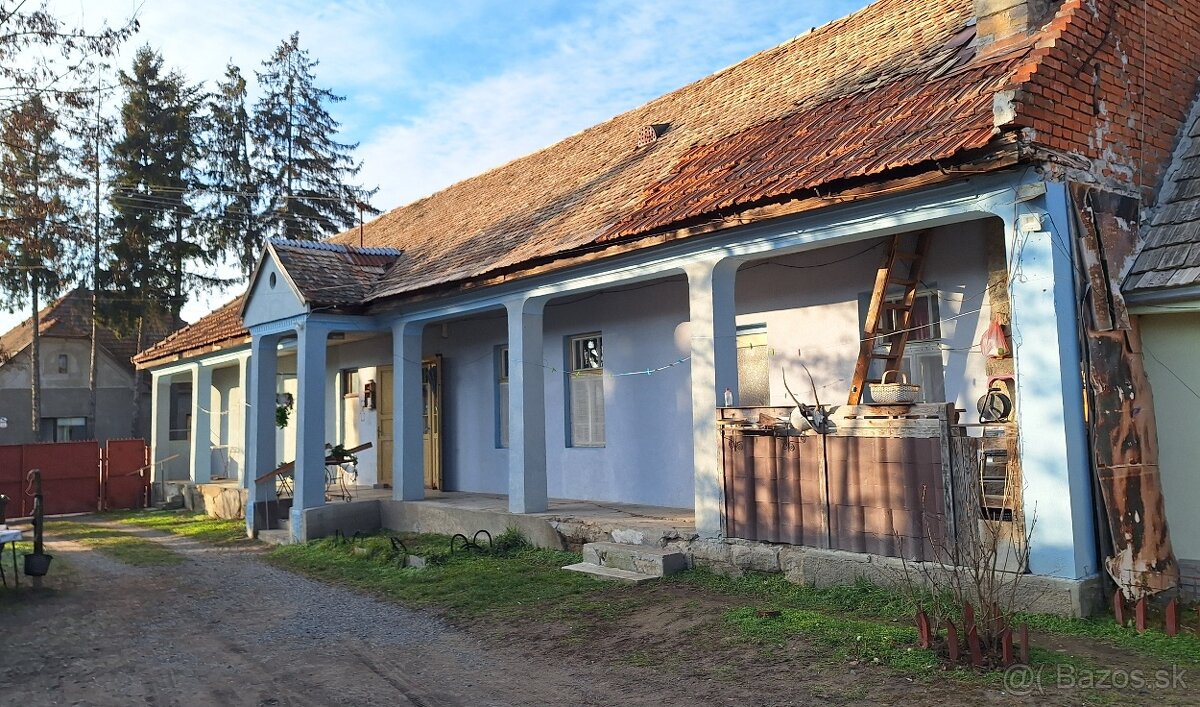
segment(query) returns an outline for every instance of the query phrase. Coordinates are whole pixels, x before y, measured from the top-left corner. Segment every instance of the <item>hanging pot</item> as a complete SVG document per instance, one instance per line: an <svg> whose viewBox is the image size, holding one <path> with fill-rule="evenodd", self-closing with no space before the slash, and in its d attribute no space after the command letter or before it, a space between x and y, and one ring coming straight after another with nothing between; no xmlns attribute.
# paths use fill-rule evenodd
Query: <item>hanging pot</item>
<svg viewBox="0 0 1200 707"><path fill-rule="evenodd" d="M24 557L24 573L30 577L41 577L46 575L53 556L46 553L27 553Z"/></svg>
<svg viewBox="0 0 1200 707"><path fill-rule="evenodd" d="M1007 422L1011 415L1013 407L1012 399L1008 395L999 381L993 381L990 385L988 391L978 401L979 420L980 424Z"/></svg>

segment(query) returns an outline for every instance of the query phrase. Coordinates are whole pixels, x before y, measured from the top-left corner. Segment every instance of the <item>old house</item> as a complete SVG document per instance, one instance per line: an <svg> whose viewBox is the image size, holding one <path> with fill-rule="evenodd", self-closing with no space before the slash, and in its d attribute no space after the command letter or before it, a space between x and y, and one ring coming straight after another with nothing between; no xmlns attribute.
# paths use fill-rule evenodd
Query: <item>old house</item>
<svg viewBox="0 0 1200 707"><path fill-rule="evenodd" d="M244 469L248 530L305 539L340 529L407 523L436 499L501 498L509 518L547 517L561 498L638 508L638 517L682 518L688 535L768 541L765 564L784 571L779 545L811 546L824 561L909 552L896 539L972 522L976 514L1001 513L1028 551L1020 566L1076 614L1093 610L1105 558L1128 550L1134 569L1163 573L1174 562L1143 563L1140 548L1100 547L1095 480L1132 465L1108 451L1099 468L1093 415L1114 413L1100 389L1110 369L1080 367L1100 331L1128 337L1111 287L1086 282L1087 268L1117 271L1120 253L1089 245L1154 202L1200 77L1200 18L1169 3L1125 0L883 0L537 152L460 183L322 243L270 242L235 313L228 308L194 325L195 346L170 344L138 360L154 372L158 392L184 374L211 392L209 363L235 366L246 413ZM765 457L794 461L739 486L731 455L742 449L726 433L775 407L785 420L798 399L834 416L834 433L800 432ZM351 504L326 504L326 448L372 443L358 464L358 484L391 487L390 494ZM864 388L889 370L919 385L919 414L880 407ZM965 497L951 470L979 475L993 462L1020 472L992 478L1009 504ZM948 457L950 439L1002 440L1003 453ZM1153 418L1138 406L1133 448L1153 448ZM288 511L276 518L281 461L287 468ZM276 423L279 407L288 409L292 451ZM805 486L805 460L817 459L818 488ZM998 326L1006 345L979 345ZM732 561L729 549L708 547L714 561Z"/></svg>
<svg viewBox="0 0 1200 707"><path fill-rule="evenodd" d="M77 288L57 299L39 312L41 382L40 437L35 439L30 422L33 320L29 318L0 337L0 444L20 444L42 441L50 442L95 439L103 443L110 438L149 437L151 413L148 378L138 388L131 357L138 352L137 332L118 332L106 325L98 328L97 395L96 421L90 420L89 385L91 358L91 292ZM142 333L142 347L149 346L163 338L172 328L164 320L148 323Z"/></svg>

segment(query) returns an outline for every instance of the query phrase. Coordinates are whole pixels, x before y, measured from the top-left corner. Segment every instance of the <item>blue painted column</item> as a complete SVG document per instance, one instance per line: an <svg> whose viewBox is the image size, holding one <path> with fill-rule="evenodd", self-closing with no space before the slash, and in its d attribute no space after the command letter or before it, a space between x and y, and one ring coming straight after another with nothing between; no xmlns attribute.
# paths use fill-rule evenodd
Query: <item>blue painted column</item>
<svg viewBox="0 0 1200 707"><path fill-rule="evenodd" d="M738 263L730 258L692 263L685 267L689 288L691 348L691 382L696 530L701 537L716 537L722 535L723 491L720 446L716 423L716 408L724 404L724 391L727 387L733 392L736 405L738 387L736 356L735 282Z"/></svg>
<svg viewBox="0 0 1200 707"><path fill-rule="evenodd" d="M306 540L303 525L303 510L324 506L325 498L326 388L327 341L330 330L327 326L308 321L297 325L297 394L295 422L296 426L296 459L294 475L294 500L291 512L291 529L293 540L300 541Z"/></svg>
<svg viewBox="0 0 1200 707"><path fill-rule="evenodd" d="M274 470L277 464L275 413L278 369L277 346L281 336L277 334L252 336L249 364L249 384L246 395L245 436L245 450L246 466L243 476L243 483L248 492L247 506L245 514L248 535L254 538L256 531L254 513L255 503L275 499L275 480L257 484L257 478Z"/></svg>
<svg viewBox="0 0 1200 707"><path fill-rule="evenodd" d="M250 386L250 356L248 352L238 357L238 387L239 395L231 398L231 402L229 406L231 443L235 446L234 453L236 460L236 467L240 482L245 486L248 475L247 468L247 449L248 445L246 420L249 415L249 410L246 404L249 398Z"/></svg>
<svg viewBox="0 0 1200 707"><path fill-rule="evenodd" d="M509 445L508 452L509 478L509 511L513 513L544 512L547 508L545 369L543 365L543 322L544 300L522 298L507 301L509 373Z"/></svg>
<svg viewBox="0 0 1200 707"><path fill-rule="evenodd" d="M167 477L167 465L165 461L170 455L170 423L171 405L170 392L172 376L167 374L152 373L152 401L153 421L151 431L151 460L153 464L151 471L152 494L161 494L162 490L161 482Z"/></svg>
<svg viewBox="0 0 1200 707"><path fill-rule="evenodd" d="M1037 200L1017 207L1040 218L1030 221L1005 219L1005 236L1011 271L1012 334L1017 376L1016 401L1027 531L1031 532L1029 567L1031 573L1077 579L1094 575L1099 571L1095 543L1091 472L1084 419L1081 354L1077 320L1079 313L1072 256L1071 217L1064 184L1048 182L1044 208Z"/></svg>
<svg viewBox="0 0 1200 707"><path fill-rule="evenodd" d="M424 499L424 427L422 393L422 343L424 323L398 322L392 326L393 342L393 390L388 392L393 396L393 496L394 500L409 501Z"/></svg>
<svg viewBox="0 0 1200 707"><path fill-rule="evenodd" d="M189 444L190 448L189 477L196 484L207 483L211 478L212 436L211 432L212 368L201 363L191 365L193 389L192 396Z"/></svg>

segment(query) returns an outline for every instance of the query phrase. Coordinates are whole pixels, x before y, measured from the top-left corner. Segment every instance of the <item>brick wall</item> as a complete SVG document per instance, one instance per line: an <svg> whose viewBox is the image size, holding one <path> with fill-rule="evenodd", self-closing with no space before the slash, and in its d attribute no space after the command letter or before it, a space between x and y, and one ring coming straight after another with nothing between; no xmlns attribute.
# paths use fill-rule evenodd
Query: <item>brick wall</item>
<svg viewBox="0 0 1200 707"><path fill-rule="evenodd" d="M1141 189L1147 204L1152 202L1174 149L1180 129L1196 93L1200 64L1200 3L1163 0L1066 0L1025 68L1015 78L1023 84L1015 99L1016 115L1014 124L1024 129L1027 144L1051 152L1054 163L1075 179L1090 179L1130 193Z"/></svg>

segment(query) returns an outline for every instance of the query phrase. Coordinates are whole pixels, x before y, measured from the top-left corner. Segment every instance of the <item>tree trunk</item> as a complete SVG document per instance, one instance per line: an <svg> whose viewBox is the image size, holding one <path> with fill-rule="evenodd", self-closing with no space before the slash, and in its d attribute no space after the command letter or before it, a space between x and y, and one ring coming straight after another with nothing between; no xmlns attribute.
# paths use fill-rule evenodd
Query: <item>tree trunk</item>
<svg viewBox="0 0 1200 707"><path fill-rule="evenodd" d="M130 436L136 438L140 436L141 398L142 378L142 370L135 367L132 388L132 410ZM135 349L139 355L143 349L144 317L138 317Z"/></svg>
<svg viewBox="0 0 1200 707"><path fill-rule="evenodd" d="M89 382L88 421L91 438L98 439L97 428L98 344L97 340L98 328L97 322L98 312L98 299L100 256L100 210L101 203L100 170L100 109L101 101L100 94L97 92L97 117L94 162L95 173L93 253L92 268L91 329L89 347Z"/></svg>
<svg viewBox="0 0 1200 707"><path fill-rule="evenodd" d="M38 297L39 281L38 270L30 270L29 277L32 314L32 340L30 349L31 369L31 429L33 436L33 441L40 441L41 427L40 423L41 407L40 333L39 301Z"/></svg>

